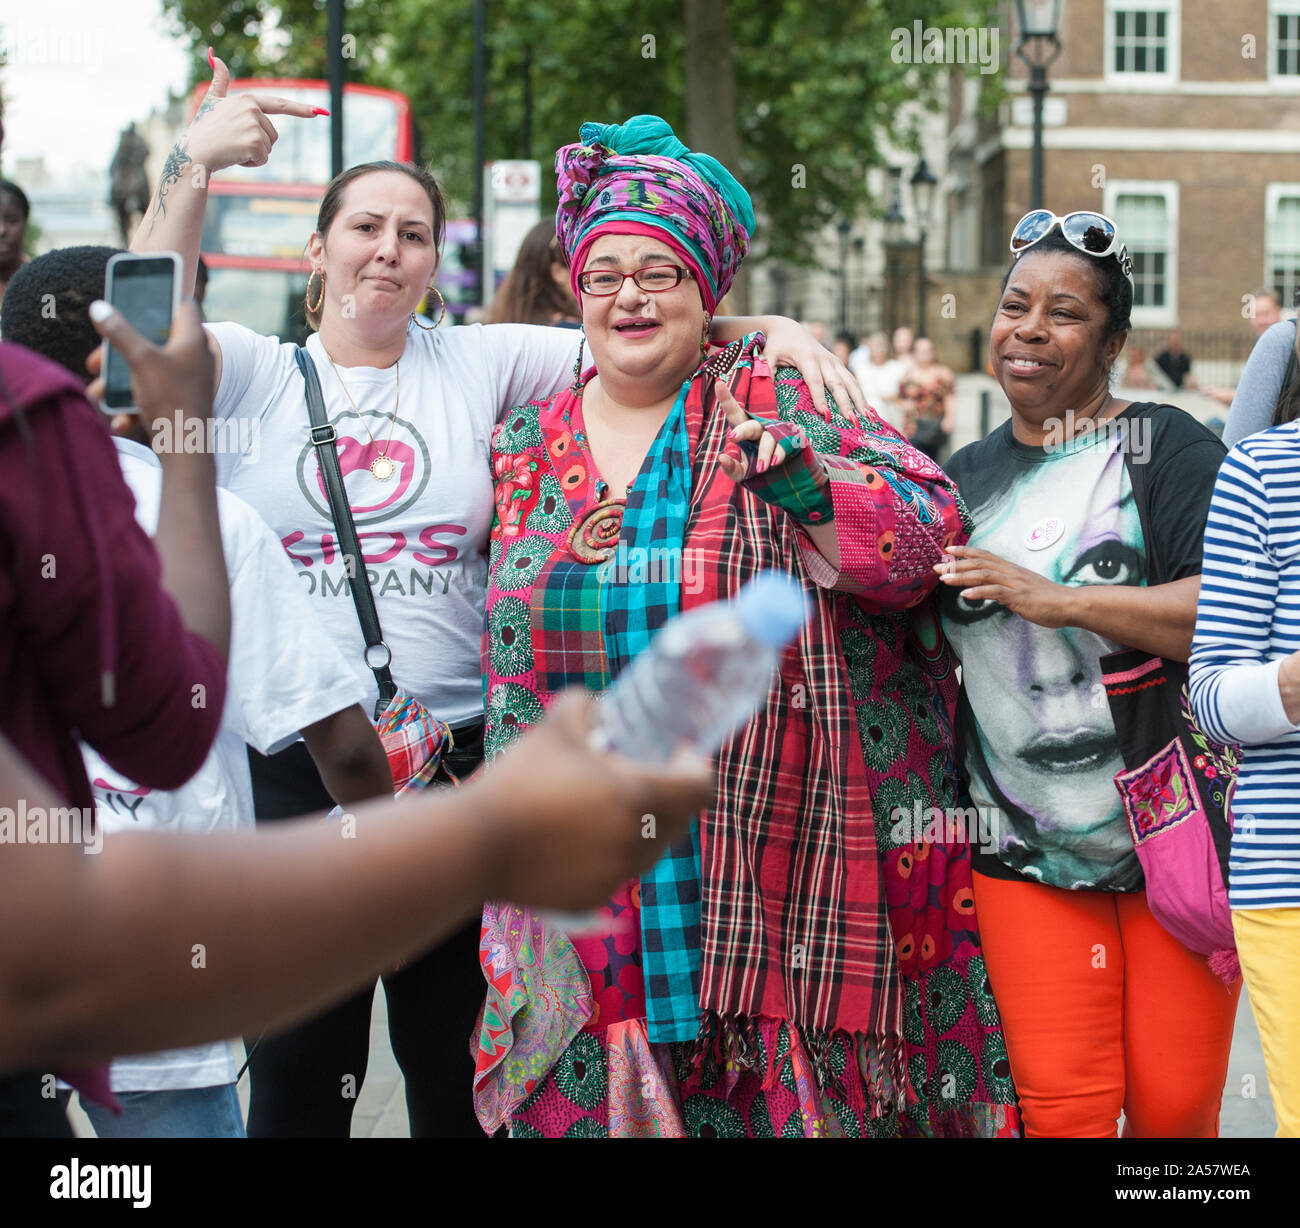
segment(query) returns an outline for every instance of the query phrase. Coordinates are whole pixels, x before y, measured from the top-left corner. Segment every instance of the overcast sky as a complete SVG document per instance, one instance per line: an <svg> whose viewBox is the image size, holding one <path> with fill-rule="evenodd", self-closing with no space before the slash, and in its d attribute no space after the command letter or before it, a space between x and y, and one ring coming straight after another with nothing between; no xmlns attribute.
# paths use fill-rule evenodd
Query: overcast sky
<svg viewBox="0 0 1300 1228"><path fill-rule="evenodd" d="M167 101L168 91L184 89L188 63L183 43L169 35L160 0L27 0L21 3L0 4L0 40L7 62L0 72L5 94L3 166L8 175L19 157L43 156L51 173L64 177L82 165L107 171L121 130L131 120L141 121Z"/></svg>

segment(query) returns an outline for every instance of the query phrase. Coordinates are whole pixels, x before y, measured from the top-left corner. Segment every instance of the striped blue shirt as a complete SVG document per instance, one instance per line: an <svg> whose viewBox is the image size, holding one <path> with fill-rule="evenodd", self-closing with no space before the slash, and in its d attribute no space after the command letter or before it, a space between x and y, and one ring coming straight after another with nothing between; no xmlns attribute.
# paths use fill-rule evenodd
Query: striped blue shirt
<svg viewBox="0 0 1300 1228"><path fill-rule="evenodd" d="M1278 671L1283 658L1300 650L1300 421L1252 435L1235 446L1226 457L1216 481L1205 534L1202 579L1190 667L1190 696L1197 718L1211 737L1243 747L1238 782L1232 801L1234 831L1231 844L1229 896L1233 909L1300 907L1300 727L1287 720L1279 692Z"/></svg>

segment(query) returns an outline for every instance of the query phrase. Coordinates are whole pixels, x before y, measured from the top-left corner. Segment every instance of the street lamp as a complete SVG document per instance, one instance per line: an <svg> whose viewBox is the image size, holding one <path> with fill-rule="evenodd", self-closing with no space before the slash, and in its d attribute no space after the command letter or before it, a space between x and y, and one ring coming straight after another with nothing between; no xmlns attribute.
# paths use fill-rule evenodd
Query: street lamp
<svg viewBox="0 0 1300 1228"><path fill-rule="evenodd" d="M847 321L848 307L848 262L849 242L852 223L846 215L836 224L839 237L840 298L839 321L839 335L846 335L848 331Z"/></svg>
<svg viewBox="0 0 1300 1228"><path fill-rule="evenodd" d="M787 290L789 273L785 266L776 262L771 268L770 277L773 289L774 301L773 313L779 315L786 315Z"/></svg>
<svg viewBox="0 0 1300 1228"><path fill-rule="evenodd" d="M906 220L902 211L901 190L902 166L889 166L888 171L890 178L890 203L883 217L885 236L886 279L887 297L885 305L886 326L891 332L897 325L897 313L896 252L903 244L903 236Z"/></svg>
<svg viewBox="0 0 1300 1228"><path fill-rule="evenodd" d="M889 243L896 244L901 240L905 222L905 218L901 206L901 179L904 168L897 166L890 166L889 171L891 183L891 203L883 218L886 229L886 238Z"/></svg>
<svg viewBox="0 0 1300 1228"><path fill-rule="evenodd" d="M917 337L925 336L926 304L926 280L925 249L930 212L937 181L928 167L926 160L922 156L910 180L914 205L916 209L918 222L918 248L917 281L918 286Z"/></svg>
<svg viewBox="0 0 1300 1228"><path fill-rule="evenodd" d="M1044 98L1048 89L1047 68L1060 55L1061 45L1058 35L1063 0L1015 0L1020 36L1014 50L1030 70L1029 88L1033 101L1034 120L1031 171L1031 209L1041 208L1043 204L1043 116Z"/></svg>

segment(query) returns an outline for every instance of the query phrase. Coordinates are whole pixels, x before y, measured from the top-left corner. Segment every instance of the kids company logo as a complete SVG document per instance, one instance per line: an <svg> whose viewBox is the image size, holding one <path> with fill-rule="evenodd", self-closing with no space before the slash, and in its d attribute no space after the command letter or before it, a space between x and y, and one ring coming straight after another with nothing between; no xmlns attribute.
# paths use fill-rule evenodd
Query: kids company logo
<svg viewBox="0 0 1300 1228"><path fill-rule="evenodd" d="M350 508L357 526L379 523L399 515L416 502L427 486L431 472L431 460L425 441L410 421L402 418L390 419L388 414L369 414L366 419L374 435L372 439L359 415L350 409L330 420L339 436L334 444ZM323 517L330 519L328 498L316 446L307 440L296 463L299 488L310 505ZM388 475L381 479L376 473Z"/></svg>

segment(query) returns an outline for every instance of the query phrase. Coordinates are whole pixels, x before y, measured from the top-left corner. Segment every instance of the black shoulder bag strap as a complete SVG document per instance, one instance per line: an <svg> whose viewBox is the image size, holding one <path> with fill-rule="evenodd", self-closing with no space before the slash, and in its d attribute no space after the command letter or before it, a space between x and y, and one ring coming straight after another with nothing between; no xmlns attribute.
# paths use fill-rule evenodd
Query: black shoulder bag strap
<svg viewBox="0 0 1300 1228"><path fill-rule="evenodd" d="M1148 569L1147 584L1153 586L1165 583L1165 577L1158 549L1152 529L1147 478L1154 448L1154 438L1151 439L1152 447L1148 453L1146 462L1135 459L1135 449L1125 441L1124 462L1128 473L1145 545ZM1154 437L1154 422L1149 410L1139 415L1134 415L1127 420L1128 429L1132 430L1139 417L1151 423L1150 429Z"/></svg>
<svg viewBox="0 0 1300 1228"><path fill-rule="evenodd" d="M304 347L297 347L295 357L305 383L306 399L311 425L310 440L315 447L344 561L351 594L366 644L365 659L378 684L379 696L374 715L376 721L398 691L390 671L391 651L384 641L371 587L362 558L354 521L348 502L336 448L337 431L327 419L321 388L314 362Z"/></svg>

